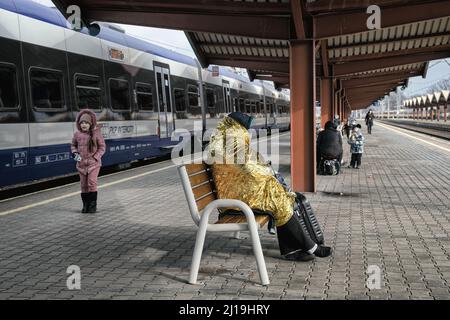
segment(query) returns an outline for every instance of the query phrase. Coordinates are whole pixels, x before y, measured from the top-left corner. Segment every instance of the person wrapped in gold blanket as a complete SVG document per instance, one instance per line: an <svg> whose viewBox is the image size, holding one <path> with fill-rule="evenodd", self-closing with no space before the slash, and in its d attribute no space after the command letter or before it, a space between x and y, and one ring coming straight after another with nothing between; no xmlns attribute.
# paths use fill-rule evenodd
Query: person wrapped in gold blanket
<svg viewBox="0 0 450 320"><path fill-rule="evenodd" d="M212 172L218 198L238 199L249 205L252 209L267 212L274 216L279 245L281 253L286 259L300 261L308 261L317 256L323 257L331 254L331 248L316 244L303 229L300 223L300 217L294 213L295 193L287 191L274 176L271 166L257 151L251 148L249 130L253 117L239 112L233 112L223 119L218 125L215 131L211 136L210 142L206 149L207 161L212 167Z"/></svg>

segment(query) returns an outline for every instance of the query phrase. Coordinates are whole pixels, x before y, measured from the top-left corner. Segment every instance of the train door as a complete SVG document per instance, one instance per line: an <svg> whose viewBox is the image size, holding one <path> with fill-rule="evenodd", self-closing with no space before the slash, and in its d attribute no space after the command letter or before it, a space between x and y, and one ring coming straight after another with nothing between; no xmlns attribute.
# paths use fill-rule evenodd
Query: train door
<svg viewBox="0 0 450 320"><path fill-rule="evenodd" d="M172 109L170 78L169 68L154 65L155 76L157 91L158 110L159 116L159 132L160 138L166 138L170 137L174 129L174 119Z"/></svg>
<svg viewBox="0 0 450 320"><path fill-rule="evenodd" d="M0 41L1 45L0 56L0 188L32 180L31 175L31 168L32 161L29 150L30 138L27 111L25 100L25 95L23 69L19 31L19 26L17 16L9 11L5 10L0 10L0 19L2 27L0 27ZM14 6L12 1L3 1L2 5L9 9L13 10Z"/></svg>
<svg viewBox="0 0 450 320"><path fill-rule="evenodd" d="M233 110L233 107L231 99L230 85L228 81L223 80L222 84L223 88L224 102L224 112L227 114L235 111L237 110Z"/></svg>

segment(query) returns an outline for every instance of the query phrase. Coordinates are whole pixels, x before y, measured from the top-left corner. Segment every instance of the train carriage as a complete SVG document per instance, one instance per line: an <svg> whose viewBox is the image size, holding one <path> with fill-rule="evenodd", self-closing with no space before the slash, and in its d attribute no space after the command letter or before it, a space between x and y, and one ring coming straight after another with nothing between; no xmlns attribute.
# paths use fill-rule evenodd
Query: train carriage
<svg viewBox="0 0 450 320"><path fill-rule="evenodd" d="M183 128L193 132L195 120L205 126L203 130L215 127L218 121L231 111L242 111L256 116L255 127L289 129L289 96L266 84L254 83L226 68L220 67L220 76L213 76L212 68L201 69L194 59L128 35L117 26L101 23L100 33L96 36L91 36L86 28L75 32L58 10L27 0L0 0L0 189L64 175L75 173L75 165L71 158L69 144L75 129L75 117L81 109L88 108L96 112L107 146L103 161L104 165L114 165L157 156L167 153L167 147L177 143L171 140L172 132L177 128ZM200 95L202 90L204 94L204 106Z"/></svg>

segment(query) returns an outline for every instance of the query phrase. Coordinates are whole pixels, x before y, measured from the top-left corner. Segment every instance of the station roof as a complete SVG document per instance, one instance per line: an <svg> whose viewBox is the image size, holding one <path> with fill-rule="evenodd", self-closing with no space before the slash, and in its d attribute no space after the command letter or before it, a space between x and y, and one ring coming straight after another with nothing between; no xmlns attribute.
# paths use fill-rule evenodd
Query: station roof
<svg viewBox="0 0 450 320"><path fill-rule="evenodd" d="M450 102L450 90L439 90L441 91L436 91L432 94L422 95L424 96L419 96L408 99L404 101L404 106L410 108L414 108L423 106L424 107L436 105L441 104L449 104Z"/></svg>
<svg viewBox="0 0 450 320"><path fill-rule="evenodd" d="M318 0L177 0L155 1L137 0L133 1L101 0L54 0L55 5L65 14L67 6L75 4L81 7L82 17L86 21L104 21L136 25L184 30L202 66L223 65L247 68L251 80L256 79L274 81L276 87L289 87L289 44L291 40L314 39L316 51L316 69L318 77L331 77L341 82L351 109L363 109L398 86L406 85L409 77L426 76L428 61L450 57L450 1L388 0L354 0L340 1ZM367 29L367 7L376 3L381 9L381 30L371 30Z"/></svg>

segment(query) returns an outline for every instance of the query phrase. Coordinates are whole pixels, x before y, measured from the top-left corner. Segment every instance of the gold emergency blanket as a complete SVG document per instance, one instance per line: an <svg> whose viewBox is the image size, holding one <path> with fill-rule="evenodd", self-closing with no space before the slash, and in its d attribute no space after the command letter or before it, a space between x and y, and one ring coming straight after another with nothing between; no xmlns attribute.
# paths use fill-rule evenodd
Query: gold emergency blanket
<svg viewBox="0 0 450 320"><path fill-rule="evenodd" d="M236 199L244 202L254 209L271 212L274 216L277 227L284 225L292 217L293 211L293 204L295 200L295 194L286 191L273 175L272 169L264 161L257 151L251 148L249 132L235 120L226 116L223 121L219 123L217 129L212 136L207 150L208 162L212 165L213 173L213 178L216 186L218 198Z"/></svg>

